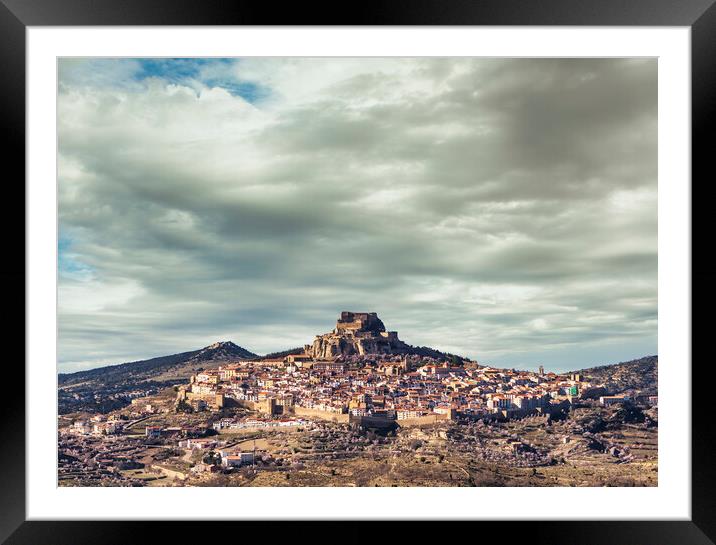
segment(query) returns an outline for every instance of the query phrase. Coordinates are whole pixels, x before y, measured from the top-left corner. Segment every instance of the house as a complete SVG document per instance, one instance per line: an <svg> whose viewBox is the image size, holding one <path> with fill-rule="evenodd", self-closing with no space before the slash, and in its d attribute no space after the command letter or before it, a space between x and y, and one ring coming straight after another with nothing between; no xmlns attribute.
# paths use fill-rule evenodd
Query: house
<svg viewBox="0 0 716 545"><path fill-rule="evenodd" d="M511 409L513 405L511 399L505 397L499 396L492 396L487 402L487 408L495 413L501 409Z"/></svg>
<svg viewBox="0 0 716 545"><path fill-rule="evenodd" d="M177 446L190 449L205 449L214 447L216 445L216 441L212 439L204 438L191 438L179 442Z"/></svg>
<svg viewBox="0 0 716 545"><path fill-rule="evenodd" d="M208 384L217 385L219 381L219 371L205 371L200 373L195 376L195 381L199 383L204 383Z"/></svg>
<svg viewBox="0 0 716 545"><path fill-rule="evenodd" d="M162 432L162 427L158 426L146 426L145 431L145 436L148 437L154 438L158 438L161 436Z"/></svg>
<svg viewBox="0 0 716 545"><path fill-rule="evenodd" d="M432 410L437 414L442 414L447 415L448 419L453 420L456 418L456 414L457 412L455 406L437 406Z"/></svg>
<svg viewBox="0 0 716 545"><path fill-rule="evenodd" d="M630 400L627 396L621 395L616 395L614 396L601 396L599 399L600 404L604 406L609 406L615 404L623 403Z"/></svg>
<svg viewBox="0 0 716 545"><path fill-rule="evenodd" d="M427 411L415 408L401 408L396 411L397 420L402 420L406 419L419 418L431 414Z"/></svg>
<svg viewBox="0 0 716 545"><path fill-rule="evenodd" d="M239 467L243 465L252 464L254 461L254 452L240 452L234 454L222 456L222 465L226 467Z"/></svg>
<svg viewBox="0 0 716 545"><path fill-rule="evenodd" d="M76 434L88 434L91 432L92 428L88 422L84 421L75 421L72 426L72 432Z"/></svg>
<svg viewBox="0 0 716 545"><path fill-rule="evenodd" d="M191 472L196 473L204 473L208 472L212 473L220 470L220 467L212 464L207 464L200 461L196 466L191 469Z"/></svg>
<svg viewBox="0 0 716 545"><path fill-rule="evenodd" d="M328 361L320 361L313 363L312 368L314 371L325 372L344 372L345 368L345 364L340 362Z"/></svg>
<svg viewBox="0 0 716 545"><path fill-rule="evenodd" d="M119 432L122 428L122 424L117 421L114 420L106 422L98 422L93 425L93 435L104 435L115 434Z"/></svg>

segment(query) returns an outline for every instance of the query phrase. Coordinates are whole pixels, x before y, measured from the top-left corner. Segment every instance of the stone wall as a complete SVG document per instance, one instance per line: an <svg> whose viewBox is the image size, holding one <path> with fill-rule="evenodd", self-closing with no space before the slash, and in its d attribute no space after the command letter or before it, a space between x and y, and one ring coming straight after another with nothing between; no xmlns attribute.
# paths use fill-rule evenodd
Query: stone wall
<svg viewBox="0 0 716 545"><path fill-rule="evenodd" d="M347 329L378 332L385 331L385 327L382 321L377 317L377 313L358 313L343 311L340 318L337 321L336 329L339 331L342 329Z"/></svg>
<svg viewBox="0 0 716 545"><path fill-rule="evenodd" d="M371 428L391 428L396 425L396 420L381 417L367 416L350 416L349 423Z"/></svg>
<svg viewBox="0 0 716 545"><path fill-rule="evenodd" d="M255 411L259 410L258 409L258 403L252 401L246 400L234 399L235 403L240 407Z"/></svg>
<svg viewBox="0 0 716 545"><path fill-rule="evenodd" d="M188 391L184 391L180 390L177 397L177 401L185 401L190 402L193 400L204 400L211 408L220 409L224 406L226 400L223 394L209 393L196 393Z"/></svg>
<svg viewBox="0 0 716 545"><path fill-rule="evenodd" d="M292 413L297 416L304 416L317 418L338 423L349 423L350 415L346 413L338 413L316 409L294 406Z"/></svg>
<svg viewBox="0 0 716 545"><path fill-rule="evenodd" d="M441 414L435 413L427 416L413 418L403 419L396 420L396 424L400 427L412 427L433 424L437 422L443 422L449 420L449 414Z"/></svg>

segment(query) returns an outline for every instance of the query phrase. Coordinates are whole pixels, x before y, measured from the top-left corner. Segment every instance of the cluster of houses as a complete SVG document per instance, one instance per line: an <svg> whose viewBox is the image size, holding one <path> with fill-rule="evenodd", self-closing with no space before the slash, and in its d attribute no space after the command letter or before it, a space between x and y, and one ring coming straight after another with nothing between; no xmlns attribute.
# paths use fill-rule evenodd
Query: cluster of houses
<svg viewBox="0 0 716 545"><path fill-rule="evenodd" d="M596 387L578 374L560 375L552 373L498 369L469 362L458 366L436 361L423 362L419 357L365 357L360 363L332 360L315 360L304 354L273 360L241 361L215 369L203 371L191 377L189 384L179 388L177 403L189 403L195 410L216 409L235 403L271 415L305 415L318 416L323 413L402 420L426 418L451 419L460 414L477 416L496 415L510 417L548 410L552 407L569 402ZM611 403L608 397L604 404Z"/></svg>
<svg viewBox="0 0 716 545"><path fill-rule="evenodd" d="M305 419L285 418L273 419L254 419L256 418L240 419L224 418L213 423L213 429L218 431L225 430L244 430L267 429L280 429L293 428L306 425L308 423Z"/></svg>
<svg viewBox="0 0 716 545"><path fill-rule="evenodd" d="M108 418L103 415L96 415L88 419L75 421L67 428L60 429L60 433L75 435L90 435L97 436L112 435L121 433L127 423L113 416Z"/></svg>

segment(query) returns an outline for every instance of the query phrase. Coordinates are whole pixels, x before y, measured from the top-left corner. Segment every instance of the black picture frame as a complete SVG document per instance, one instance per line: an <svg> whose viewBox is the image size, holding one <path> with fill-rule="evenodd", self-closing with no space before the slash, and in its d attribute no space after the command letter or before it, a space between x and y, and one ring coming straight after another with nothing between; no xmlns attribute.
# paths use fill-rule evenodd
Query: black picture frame
<svg viewBox="0 0 716 545"><path fill-rule="evenodd" d="M178 541L187 537L189 523L25 521L25 386L19 360L24 360L25 310L21 286L25 286L25 239L16 233L24 218L25 136L25 31L28 26L128 25L538 25L601 26L686 26L692 28L692 289L699 293L692 311L692 517L690 521L565 521L515 521L464 523L451 522L448 531L442 525L406 524L378 524L372 538L402 541L409 534L469 535L474 532L520 536L532 543L591 543L667 545L713 543L716 539L716 465L712 463L716 435L710 423L711 399L710 393L711 361L693 349L701 347L710 323L705 312L714 304L713 280L716 273L707 262L710 232L706 210L713 190L710 173L711 146L708 136L714 133L716 102L716 0L424 0L387 0L356 3L287 3L205 0L0 0L0 69L4 77L0 96L6 168L11 165L13 174L4 179L5 212L2 216L8 259L1 273L5 284L5 302L17 310L5 314L11 318L4 329L7 348L4 371L12 374L14 392L3 395L0 450L0 541L8 543L135 543L147 541L159 524L162 541ZM241 522L241 535L244 539L270 528L294 539L325 539L358 542L361 532L355 522L333 523L319 534L303 532L299 522ZM234 524L213 522L211 539L221 539L221 534L238 536ZM703 318L699 320L693 310L702 310ZM702 253L693 252L700 241ZM478 529L463 527L478 524Z"/></svg>

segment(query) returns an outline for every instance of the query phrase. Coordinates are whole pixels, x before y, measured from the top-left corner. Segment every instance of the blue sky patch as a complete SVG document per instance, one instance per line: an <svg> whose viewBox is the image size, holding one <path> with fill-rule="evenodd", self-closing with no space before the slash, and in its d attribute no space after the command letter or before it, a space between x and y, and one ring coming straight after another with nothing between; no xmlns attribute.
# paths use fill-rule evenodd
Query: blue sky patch
<svg viewBox="0 0 716 545"><path fill-rule="evenodd" d="M148 78L159 78L171 83L181 85L190 85L192 81L197 81L209 87L219 87L224 89L234 96L238 96L253 104L268 97L270 93L270 89L255 82L239 80L231 70L238 61L234 59L220 58L146 58L137 60L140 69L135 75L135 81L142 81Z"/></svg>
<svg viewBox="0 0 716 545"><path fill-rule="evenodd" d="M94 274L94 269L78 260L76 255L71 250L73 243L72 239L66 236L60 235L58 242L58 269L60 276L78 279L84 279Z"/></svg>
<svg viewBox="0 0 716 545"><path fill-rule="evenodd" d="M64 86L85 86L103 88L117 88L129 91L145 90L145 82L152 77L169 84L180 85L194 89L198 92L200 86L224 89L233 96L240 97L253 105L271 96L271 89L260 82L242 79L237 69L241 59L229 58L75 58L62 58L60 68L60 89Z"/></svg>

